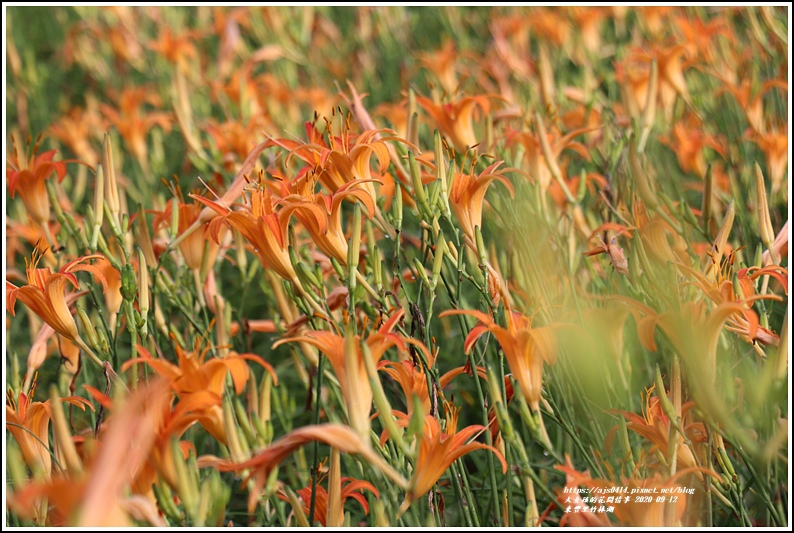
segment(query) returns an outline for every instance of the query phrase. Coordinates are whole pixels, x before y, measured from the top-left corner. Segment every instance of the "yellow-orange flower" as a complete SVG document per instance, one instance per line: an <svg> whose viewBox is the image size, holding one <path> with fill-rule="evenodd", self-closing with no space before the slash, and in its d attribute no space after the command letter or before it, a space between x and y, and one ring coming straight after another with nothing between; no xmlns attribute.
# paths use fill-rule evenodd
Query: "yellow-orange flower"
<svg viewBox="0 0 794 533"><path fill-rule="evenodd" d="M786 177L786 168L788 165L788 126L782 131L770 131L765 133L753 132L749 132L745 135L754 142L755 142L764 154L766 159L767 174L771 182L771 194L774 195L783 189L787 197L787 192L784 186L787 182Z"/></svg>
<svg viewBox="0 0 794 533"><path fill-rule="evenodd" d="M670 461L670 448L669 444L670 428L670 422L667 415L663 412L660 399L656 396L651 395L656 385L646 390L642 416L626 411L614 411L622 416L628 421L626 427L648 440L653 446L651 452L658 450L666 459ZM695 467L697 463L694 455L695 451L690 448L680 433L676 431L675 435L677 440L676 461L678 470ZM706 429L702 423L681 423L687 437L692 444L701 444L707 440ZM694 402L687 402L682 405L681 414L682 421L687 419L687 413L694 406Z"/></svg>
<svg viewBox="0 0 794 533"><path fill-rule="evenodd" d="M76 324L67 304L65 291L69 283L78 288L78 282L73 272L80 271L90 271L106 288L106 282L102 274L96 266L82 263L90 259L103 257L99 255L90 255L73 260L62 267L58 272L54 273L48 268L36 268L43 252L35 250L32 259L27 265L26 269L28 284L19 288L6 280L6 291L7 307L10 313L15 316L14 308L17 300L20 300L59 334L68 339L81 343Z"/></svg>
<svg viewBox="0 0 794 533"><path fill-rule="evenodd" d="M38 223L44 227L50 217L50 204L45 182L55 171L59 182L63 180L66 174L66 161L52 161L58 150L51 150L38 154L39 144L34 146L32 155L28 159L22 152L21 146L16 146L17 154L13 155L8 155L7 159L9 167L6 171L7 184L10 198L14 197L18 193L31 217Z"/></svg>
<svg viewBox="0 0 794 533"><path fill-rule="evenodd" d="M144 169L148 169L148 151L146 137L151 128L158 124L163 130L170 131L171 119L169 114L162 112L153 112L145 113L140 110L144 102L159 107L160 101L156 94L142 87L126 87L118 97L118 109L106 104L101 104L101 110L110 123L114 125L130 150Z"/></svg>
<svg viewBox="0 0 794 533"><path fill-rule="evenodd" d="M29 396L20 391L16 402L8 390L6 401L6 428L14 437L17 441L26 463L35 472L38 468L42 468L45 475L49 479L52 466L51 451L49 447L49 425L51 414L49 400L42 402L32 402L32 394ZM93 410L93 406L83 398L70 396L61 400L77 406L84 410L87 405Z"/></svg>
<svg viewBox="0 0 794 533"><path fill-rule="evenodd" d="M479 107L487 115L490 109L490 100L488 96L481 95L464 97L454 102L440 105L425 97L417 97L417 101L433 119L441 132L450 140L457 151L462 153L478 144L478 139L474 131L474 112Z"/></svg>
<svg viewBox="0 0 794 533"><path fill-rule="evenodd" d="M208 263L214 265L219 249L219 244L228 229L222 225L217 228L216 242L206 238L206 231L196 231L191 233L179 243L178 247L189 269L197 272L201 267L205 243L207 241L209 248ZM198 220L203 207L199 202L187 203L181 202L174 198L168 204L165 211L157 213L153 223L155 231L165 225L169 225L175 204L178 211L178 224L177 235L182 235Z"/></svg>
<svg viewBox="0 0 794 533"><path fill-rule="evenodd" d="M505 185L512 195L514 191L511 182L503 175L514 170L509 168L498 170L502 163L498 162L491 165L478 175L458 172L454 175L450 191L450 204L456 215L464 234L475 243L475 227L482 227L482 212L485 195L489 185L495 180L499 181Z"/></svg>
<svg viewBox="0 0 794 533"><path fill-rule="evenodd" d="M279 276L300 286L298 279L289 257L288 221L295 208L289 206L274 213L274 205L270 191L258 189L252 191L250 205L238 211L232 211L225 205L194 195L192 197L214 210L222 216L214 218L209 224L209 233L218 243L224 223L238 230L251 245L265 267L273 269ZM321 214L315 213L319 222Z"/></svg>
<svg viewBox="0 0 794 533"><path fill-rule="evenodd" d="M347 499L352 498L356 500L364 509L365 515L369 513L369 506L366 499L363 494L362 490L369 490L377 499L380 495L378 491L371 483L366 481L353 479L348 477L342 477L341 482L340 502L341 508L340 516L344 514L344 506ZM326 526L328 504L329 500L328 491L317 483L315 497L315 514L313 522L319 522L322 526ZM302 502L302 506L304 514L308 515L310 511L310 504L312 497L312 487L308 486L296 491ZM290 500L283 491L279 491L278 497L286 502Z"/></svg>
<svg viewBox="0 0 794 533"><path fill-rule="evenodd" d="M531 328L529 319L516 312L507 314L507 330L496 324L492 318L484 313L473 310L449 310L441 313L438 317L465 314L476 318L481 322L471 330L464 344L464 349L467 354L479 337L488 331L494 334L506 357L511 371L529 405L537 412L541 400L543 365L544 361L551 366L556 362L556 349L550 326Z"/></svg>
<svg viewBox="0 0 794 533"><path fill-rule="evenodd" d="M178 360L177 366L164 359L154 358L145 348L138 346L137 350L140 357L126 362L121 369L125 370L134 364L145 363L170 382L172 388L179 396L182 402L188 401L191 397L209 393L217 397L218 402L206 405L201 409L191 409L198 414L196 418L207 431L217 440L223 444L227 444L227 436L224 428L220 400L226 387L226 374L230 374L237 394L241 393L251 373L246 360L255 361L273 376L274 381L277 385L277 377L271 365L255 354L239 354L229 355L223 358L211 358L205 361L209 348L203 350L185 351L179 345L175 344Z"/></svg>
<svg viewBox="0 0 794 533"><path fill-rule="evenodd" d="M373 395L363 357L365 356L360 347L361 339L358 335L354 336L355 352L354 356L355 362L351 365L345 360L351 355L346 353L346 340L345 336L327 331L311 331L301 336L284 338L273 344L274 348L288 342L305 342L315 347L326 355L339 381L340 387L345 400L351 425L357 430L361 429L355 425L368 419L372 408ZM404 314L401 309L365 340L374 364L377 364L387 350L394 345L405 351L405 342L409 342L413 339L405 339L392 331Z"/></svg>
<svg viewBox="0 0 794 533"><path fill-rule="evenodd" d="M423 432L419 440L418 452L410 484L410 488L401 507L401 511L407 509L411 503L428 492L454 461L475 450L482 449L493 452L502 465L503 473L507 472L507 465L501 453L494 447L478 442L471 442L472 438L486 430L483 425L473 425L457 432L458 409L450 404L445 404L446 416L446 426L443 431L437 418L426 414Z"/></svg>
<svg viewBox="0 0 794 533"><path fill-rule="evenodd" d="M724 156L724 149L716 137L703 131L703 127L692 116L687 119L678 122L674 125L671 137L662 137L661 142L668 145L675 153L680 167L684 172L691 172L702 178L706 176L707 165L703 149L709 147Z"/></svg>
<svg viewBox="0 0 794 533"><path fill-rule="evenodd" d="M309 233L313 241L326 256L336 259L341 265L347 265L348 259L348 243L342 227L342 209L343 201L347 198L353 198L358 200L362 203L370 217L375 213L375 205L369 192L358 186L363 185L362 180L355 180L347 183L338 189L332 195L314 194L311 199L295 194L285 197L280 203L296 215Z"/></svg>

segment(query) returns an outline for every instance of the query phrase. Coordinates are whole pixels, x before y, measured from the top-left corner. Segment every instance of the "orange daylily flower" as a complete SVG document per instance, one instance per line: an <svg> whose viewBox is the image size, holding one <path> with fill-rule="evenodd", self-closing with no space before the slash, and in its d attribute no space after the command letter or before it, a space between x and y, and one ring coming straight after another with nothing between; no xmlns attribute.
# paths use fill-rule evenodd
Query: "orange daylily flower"
<svg viewBox="0 0 794 533"><path fill-rule="evenodd" d="M427 376L423 368L410 360L398 361L384 361L378 364L378 370L382 371L392 377L401 387L405 396L407 409L409 418L413 413L414 404L412 397L416 396L419 400L424 415L430 414L431 408L431 398L429 394ZM466 366L460 366L439 377L439 386L443 389L455 377L466 372ZM435 357L432 353L428 358L428 365L433 368L435 364Z"/></svg>
<svg viewBox="0 0 794 533"><path fill-rule="evenodd" d="M40 142L36 142L29 158L22 152L23 148L15 143L16 154L6 156L9 167L6 171L7 185L10 197L14 198L18 192L29 215L46 230L46 225L50 215L50 203L46 188L45 181L55 172L60 183L66 175L66 163L71 162L66 160L58 161L52 161L58 150L50 150L39 154Z"/></svg>
<svg viewBox="0 0 794 533"><path fill-rule="evenodd" d="M667 19L675 8L667 6L647 6L645 7L638 7L637 11L640 15L640 19L642 20L645 28L651 35L658 36L664 28Z"/></svg>
<svg viewBox="0 0 794 533"><path fill-rule="evenodd" d="M159 380L150 384L141 384L120 410L106 420L98 442L94 442L92 448L97 453L83 463L81 473L65 472L45 481L33 481L15 491L9 498L9 506L23 516L35 516L44 497L48 501L46 524L54 526L74 525L85 527L115 526L129 528L134 524L133 519L145 521L158 526L166 526L153 501L138 495L127 496L127 492L133 485L133 480L146 465L155 440L163 405L167 406L171 395L166 382ZM92 404L81 398L72 397L63 399L81 407ZM110 405L110 399L98 392L104 405Z"/></svg>
<svg viewBox="0 0 794 533"><path fill-rule="evenodd" d="M788 85L785 80L769 80L763 83L757 93L752 94L751 80L747 78L744 79L738 84L731 83L728 79L719 74L715 74L725 85L718 89L716 95L727 92L731 94L739 106L744 112L751 129L756 132L763 133L766 125L764 121L763 102L763 98L766 93L775 88L787 91Z"/></svg>
<svg viewBox="0 0 794 533"><path fill-rule="evenodd" d="M458 172L454 174L449 195L450 205L455 213L464 234L469 237L472 243L476 242L475 233L476 226L482 228L482 212L485 195L490 184L495 180L505 185L512 196L515 192L511 183L505 176L506 173L515 171L515 169L507 168L498 170L503 162L498 162L489 166L478 175Z"/></svg>
<svg viewBox="0 0 794 533"><path fill-rule="evenodd" d="M252 246L265 267L273 269L283 279L293 282L297 287L301 286L289 257L288 222L295 207L286 207L275 213L271 191L258 189L251 191L251 204L238 211L233 211L221 202L215 202L193 194L189 195L222 216L213 218L208 227L209 233L216 242L220 242L220 234L225 224L237 229ZM320 214L315 213L319 221Z"/></svg>
<svg viewBox="0 0 794 533"><path fill-rule="evenodd" d="M84 109L76 107L72 108L51 125L49 130L53 137L65 143L77 156L80 160L90 165L94 165L101 159L91 143L92 134L100 130L100 118L94 106Z"/></svg>
<svg viewBox="0 0 794 533"><path fill-rule="evenodd" d="M788 124L783 131L769 131L765 133L753 132L747 132L745 136L754 142L765 155L767 171L766 173L771 181L771 195L775 195L782 190L787 198L787 187L783 187L787 184L787 176L786 172L788 164Z"/></svg>
<svg viewBox="0 0 794 533"><path fill-rule="evenodd" d="M666 48L658 47L650 51L635 49L628 55L618 71L618 77L625 88L624 93L628 100L628 108L633 116L639 117L647 105L647 95L650 76L650 65L653 58L657 60L658 76L658 97L668 121L672 118L673 107L678 96L687 101L689 97L683 70L690 65L685 59L687 55L687 48L681 44Z"/></svg>
<svg viewBox="0 0 794 533"><path fill-rule="evenodd" d="M408 482L388 465L370 446L368 441L362 440L358 433L343 425L328 423L315 426L306 426L299 428L280 438L248 460L240 463L236 463L211 456L199 457L199 467L211 466L222 472L233 471L249 471L245 481L253 479L253 486L249 492L248 509L252 513L259 500L259 496L269 477L271 471L275 468L298 448L310 442L317 441L322 442L337 449L341 452L361 455L368 462L379 469L400 488L408 489Z"/></svg>
<svg viewBox="0 0 794 533"><path fill-rule="evenodd" d="M210 135L228 170L238 160L242 162L258 143L258 137L267 123L261 115L253 115L245 125L241 121L231 120L221 123L211 119L207 120L204 128Z"/></svg>
<svg viewBox="0 0 794 533"><path fill-rule="evenodd" d="M36 268L43 252L36 249L26 268L28 284L19 288L6 280L6 295L7 307L12 316L16 316L14 309L17 300L20 300L59 334L76 343L94 357L96 357L79 337L77 326L67 303L65 291L69 282L76 288L79 284L73 272L82 271L89 271L103 284L103 290L107 290L107 282L99 269L94 265L82 264L86 260L104 257L100 255L89 255L73 260L62 267L58 272L54 273L48 268ZM96 359L97 363L101 365L101 361Z"/></svg>
<svg viewBox="0 0 794 533"><path fill-rule="evenodd" d="M443 431L438 420L431 415L426 415L423 432L419 438L418 451L408 492L400 509L400 513L404 512L412 503L432 489L435 484L454 461L475 450L482 449L493 452L502 465L503 473L507 472L507 465L500 451L494 447L470 440L487 429L481 425L475 425L469 426L459 432L457 431L458 409L453 405L445 403L446 417L446 426ZM407 420L401 421L407 425Z"/></svg>
<svg viewBox="0 0 794 533"><path fill-rule="evenodd" d="M687 52L690 57L701 57L705 63L712 63L715 57L715 37L721 36L727 38L731 38L732 36L726 21L723 17L719 16L712 19L706 23L700 18L696 17L692 18L680 15L675 17L673 27L681 33L684 39Z"/></svg>
<svg viewBox="0 0 794 533"><path fill-rule="evenodd" d="M188 268L193 271L199 271L201 267L205 243L208 242L209 250L208 261L211 266L215 263L220 248L219 244L225 235L227 228L223 226L217 227L217 234L215 241L205 238L209 224L205 224L205 231L194 231L177 245ZM203 207L199 202L185 203L173 198L167 205L165 211L157 212L153 222L153 227L155 232L165 226L170 224L173 210L175 205L178 210L178 223L177 236L182 235L198 220Z"/></svg>
<svg viewBox="0 0 794 533"><path fill-rule="evenodd" d="M14 437L18 443L24 459L27 464L34 472L40 467L48 480L52 469L52 460L49 442L49 426L51 414L49 400L44 402L32 401L33 394L28 395L20 391L16 400L14 399L9 389L6 399L6 428ZM83 398L69 395L60 401L73 404L83 410L87 406L94 410L93 406Z"/></svg>
<svg viewBox="0 0 794 533"><path fill-rule="evenodd" d="M598 53L601 46L601 37L600 33L603 22L609 15L608 7L570 7L569 11L575 25L585 47L590 54L594 54Z"/></svg>
<svg viewBox="0 0 794 533"><path fill-rule="evenodd" d="M517 312L507 313L508 329L501 327L489 316L479 311L471 310L448 310L439 314L439 318L446 316L463 314L473 316L479 320L479 324L471 330L464 344L464 349L467 354L479 337L487 332L493 333L500 345L507 359L511 372L520 385L522 393L533 410L538 411L541 398L543 363L553 365L556 361L556 342L553 337L551 326L531 328L529 319Z"/></svg>
<svg viewBox="0 0 794 533"><path fill-rule="evenodd" d="M651 452L658 450L669 462L670 458L670 447L669 443L670 429L670 422L668 417L662 409L660 398L651 395L656 385L645 391L645 400L642 416L626 411L609 411L623 416L628 422L626 427L648 440L653 446ZM696 446L708 440L705 425L700 422L686 422L688 412L695 406L694 401L684 403L681 407L681 426L690 442ZM681 434L676 431L677 446L676 455L677 470L681 470L698 466L694 454L696 450L692 450ZM610 431L611 435L617 430L617 426Z"/></svg>
<svg viewBox="0 0 794 533"><path fill-rule="evenodd" d="M344 506L347 499L352 498L360 504L364 510L365 515L369 513L369 506L366 499L363 494L363 490L369 490L377 499L380 495L378 491L371 483L366 481L353 479L348 477L341 478L340 507L340 516L344 514ZM311 523L319 522L322 526L326 526L328 503L328 491L318 483L316 487L315 502L315 515ZM312 497L312 487L308 486L296 491L302 502L302 506L304 514L308 515L310 511L310 504ZM277 495L281 499L285 501L290 501L285 493L280 490Z"/></svg>
<svg viewBox="0 0 794 533"><path fill-rule="evenodd" d="M143 87L126 87L118 97L118 109L104 103L99 107L110 123L114 125L130 150L144 169L148 169L148 151L146 137L149 131L156 125L168 132L171 126L171 114L160 112L142 113L141 106L146 103L155 106L159 106L161 102L155 93Z"/></svg>
<svg viewBox="0 0 794 533"><path fill-rule="evenodd" d="M304 342L315 347L327 356L336 375L347 407L349 420L355 429L362 430L363 422L368 420L372 407L373 395L363 358L364 354L360 347L362 338L358 335L354 336L355 354L355 363L351 365L345 359L351 355L346 353L347 337L328 331L311 331L301 336L284 338L276 342L273 346L275 348L287 342ZM412 342L422 347L418 342L403 337L393 331L405 312L401 309L385 322L381 326L377 331L369 335L365 341L375 366L389 348L396 346L402 351L406 350L405 342Z"/></svg>
<svg viewBox="0 0 794 533"><path fill-rule="evenodd" d="M356 136L350 133L347 125L339 136L335 135L329 121L328 126L327 144L318 128L312 122L305 122L308 142L285 139L273 139L273 143L290 151L290 157L296 156L307 164L298 173L293 182L294 191L307 197L314 192L315 185L318 181L332 194L349 182L359 181L375 202L377 195L373 183L379 181L372 177L371 159L374 154L378 162L377 173L381 174L386 171L391 161L386 141L404 141L394 136L381 137L381 133L394 133L389 130L367 130Z"/></svg>
<svg viewBox="0 0 794 533"><path fill-rule="evenodd" d="M346 266L348 261L348 243L342 227L342 204L345 199L353 198L361 202L367 212L367 217L372 217L375 211L375 205L369 192L362 188L358 188L363 180L354 180L343 185L331 195L313 194L311 199L294 194L285 197L280 203L298 217L316 245L327 257L336 259L341 265Z"/></svg>
<svg viewBox="0 0 794 533"><path fill-rule="evenodd" d="M490 101L492 97L481 95L464 97L452 103L438 105L426 97L417 97L417 101L433 119L441 132L450 140L457 151L463 153L468 149L474 147L479 142L475 133L473 123L475 110L479 107L487 117L490 110Z"/></svg>
<svg viewBox="0 0 794 533"><path fill-rule="evenodd" d="M704 154L704 148L710 148L724 156L725 152L721 142L715 136L705 133L694 117L690 116L685 120L677 122L673 127L672 135L662 137L661 142L667 145L675 152L680 168L685 172L691 172L702 178L706 177L707 165Z"/></svg>
<svg viewBox="0 0 794 533"><path fill-rule="evenodd" d="M454 41L448 40L442 48L432 53L421 54L419 58L425 68L437 78L446 95L453 96L458 88L458 82L456 70L458 55Z"/></svg>
<svg viewBox="0 0 794 533"><path fill-rule="evenodd" d="M569 38L571 27L570 22L565 15L563 11L555 7L532 9L528 16L529 26L535 33L539 39L546 41L555 46L564 47L567 43Z"/></svg>
<svg viewBox="0 0 794 533"><path fill-rule="evenodd" d="M150 41L148 48L160 54L183 71L187 73L188 59L197 57L197 51L195 46L191 41L199 36L199 32L193 31L187 31L178 36L173 35L170 27L164 26L160 32L158 39Z"/></svg>
<svg viewBox="0 0 794 533"><path fill-rule="evenodd" d="M519 143L523 145L526 151L524 155L529 174L540 186L544 192L548 190L553 180L553 175L545 159L540 142L539 134L520 131L513 131L508 134L508 143ZM572 141L575 137L594 130L590 128L581 128L572 131L565 135L551 131L547 136L553 157L558 160L563 150L568 149L574 150L585 158L590 159L587 150L582 144ZM563 172L564 167L560 166Z"/></svg>
<svg viewBox="0 0 794 533"><path fill-rule="evenodd" d="M251 374L247 361L254 361L261 365L273 378L275 384L279 383L274 369L258 355L248 353L244 354L231 354L223 358L211 358L205 361L209 346L199 353L197 345L193 352L184 351L179 345L175 344L178 361L178 366L160 358L153 358L146 348L137 345L138 358L125 362L122 367L122 372L135 364L142 363L148 365L160 375L168 379L172 388L181 398L180 404L189 400L192 396L210 393L218 397L218 402L196 411L203 412L196 417L203 427L217 440L223 444L227 444L227 436L223 424L223 417L220 402L226 386L226 374L230 373L236 394L242 392Z"/></svg>

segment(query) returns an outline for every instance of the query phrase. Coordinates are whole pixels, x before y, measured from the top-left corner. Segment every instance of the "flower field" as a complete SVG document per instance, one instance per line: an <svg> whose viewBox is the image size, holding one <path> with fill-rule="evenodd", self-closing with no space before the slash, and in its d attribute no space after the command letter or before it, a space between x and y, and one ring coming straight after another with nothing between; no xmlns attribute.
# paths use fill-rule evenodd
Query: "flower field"
<svg viewBox="0 0 794 533"><path fill-rule="evenodd" d="M789 8L781 7L33 7L9 6L6 12L5 194L6 294L5 526L332 527L786 527L790 524L789 475Z"/></svg>

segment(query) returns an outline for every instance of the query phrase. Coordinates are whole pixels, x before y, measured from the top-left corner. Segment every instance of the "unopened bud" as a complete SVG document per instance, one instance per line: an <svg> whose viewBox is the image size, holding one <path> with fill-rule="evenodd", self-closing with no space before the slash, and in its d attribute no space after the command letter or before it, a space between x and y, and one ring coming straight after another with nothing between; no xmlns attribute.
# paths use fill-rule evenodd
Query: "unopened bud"
<svg viewBox="0 0 794 533"><path fill-rule="evenodd" d="M145 255L142 249L138 247L138 266L139 272L138 299L140 312L143 322L140 332L145 337L148 333L148 328L147 324L148 318L148 312L150 308L149 271L148 270Z"/></svg>
<svg viewBox="0 0 794 533"><path fill-rule="evenodd" d="M90 246L90 250L96 250L99 235L104 218L104 210L103 206L104 198L104 173L101 165L98 165L96 174L93 210L94 214L93 229L91 237Z"/></svg>
<svg viewBox="0 0 794 533"><path fill-rule="evenodd" d="M128 263L122 266L121 271L121 287L120 291L125 301L132 301L135 297L137 291L136 284L136 276L135 271L132 265Z"/></svg>
<svg viewBox="0 0 794 533"><path fill-rule="evenodd" d="M78 305L77 308L77 312L78 318L88 339L88 343L91 348L95 349L99 349L99 345L97 337L95 332L94 327L89 318L86 312L82 307Z"/></svg>
<svg viewBox="0 0 794 533"><path fill-rule="evenodd" d="M409 169L411 176L414 195L421 215L426 218L430 218L430 210L427 203L427 196L422 182L420 169L412 151L408 151L409 161Z"/></svg>
<svg viewBox="0 0 794 533"><path fill-rule="evenodd" d="M773 245L775 239L775 235L773 230L765 187L763 172L757 162L754 163L757 200L757 211L761 240L769 251L772 257L772 261L776 264L778 263L778 257Z"/></svg>

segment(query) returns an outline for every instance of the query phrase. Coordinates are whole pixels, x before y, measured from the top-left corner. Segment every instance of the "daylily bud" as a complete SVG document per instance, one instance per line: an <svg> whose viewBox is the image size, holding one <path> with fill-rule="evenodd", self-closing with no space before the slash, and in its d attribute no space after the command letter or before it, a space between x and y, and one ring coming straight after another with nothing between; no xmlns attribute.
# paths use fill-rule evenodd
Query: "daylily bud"
<svg viewBox="0 0 794 533"><path fill-rule="evenodd" d="M382 279L382 258L379 247L375 244L373 251L373 277L376 289L381 292L383 286Z"/></svg>
<svg viewBox="0 0 794 533"><path fill-rule="evenodd" d="M436 288L443 264L443 259L446 245L442 234L435 249L431 277L431 290Z"/></svg>
<svg viewBox="0 0 794 533"><path fill-rule="evenodd" d="M210 244L211 244L209 240L205 240L203 244L202 255L199 272L199 278L202 286L206 282L207 276L209 272L213 266L210 262Z"/></svg>
<svg viewBox="0 0 794 533"><path fill-rule="evenodd" d="M162 510L168 518L177 522L182 522L184 518L181 512L174 501L171 489L162 479L158 479L152 486L159 510Z"/></svg>
<svg viewBox="0 0 794 533"><path fill-rule="evenodd" d="M487 250L484 244L480 227L475 225L475 231L476 245L478 254L479 264L481 266L487 264Z"/></svg>
<svg viewBox="0 0 794 533"><path fill-rule="evenodd" d="M360 252L361 234L362 223L361 208L360 203L355 203L353 211L353 225L348 250L347 264L348 268L348 286L351 296L356 287L356 276L358 265Z"/></svg>
<svg viewBox="0 0 794 533"><path fill-rule="evenodd" d="M59 457L63 458L66 467L70 474L77 477L82 473L83 465L77 452L72 436L69 424L66 418L56 386L52 385L50 388L50 407L52 420L53 434Z"/></svg>
<svg viewBox="0 0 794 533"><path fill-rule="evenodd" d="M409 169L411 176L414 195L421 215L425 218L429 218L430 210L427 201L427 196L421 178L421 173L418 164L412 151L408 151L409 163Z"/></svg>
<svg viewBox="0 0 794 533"><path fill-rule="evenodd" d="M413 405L413 409L410 410L411 414L407 428L407 434L409 438L414 437L419 440L423 434L424 430L424 411L421 400L416 394L412 394L410 400Z"/></svg>
<svg viewBox="0 0 794 533"><path fill-rule="evenodd" d="M641 120L641 137L637 149L638 153L641 154L644 152L645 145L654 122L658 89L658 68L656 59L654 58L651 63L651 70L646 99L646 103Z"/></svg>
<svg viewBox="0 0 794 533"><path fill-rule="evenodd" d="M58 197L58 192L56 189L56 184L51 180L45 180L45 185L50 202L56 218L60 221L64 214L59 202Z"/></svg>
<svg viewBox="0 0 794 533"><path fill-rule="evenodd" d="M102 166L98 164L96 175L95 191L93 208L95 217L94 220L93 229L90 243L90 247L92 251L96 250L98 238L103 221L104 210L103 206L104 198L104 176Z"/></svg>
<svg viewBox="0 0 794 533"><path fill-rule="evenodd" d="M457 263L459 259L458 256L458 252L453 242L448 240L447 245L447 249L451 256L454 260Z"/></svg>
<svg viewBox="0 0 794 533"><path fill-rule="evenodd" d="M227 438L227 443L230 453L231 459L236 462L244 461L245 457L240 441L235 418L233 412L230 399L224 395L222 408L223 416L223 425Z"/></svg>
<svg viewBox="0 0 794 533"><path fill-rule="evenodd" d="M400 232L402 228L403 212L403 203L401 187L399 183L396 183L395 186L394 196L394 200L392 206L395 229Z"/></svg>
<svg viewBox="0 0 794 533"><path fill-rule="evenodd" d="M709 230L712 207L713 185L713 165L709 165L704 180L704 189L701 210L701 219L703 230L709 236Z"/></svg>
<svg viewBox="0 0 794 533"><path fill-rule="evenodd" d="M448 169L446 165L446 160L443 151L443 146L440 132L437 128L434 133L434 160L436 168L436 180L440 185L440 193L441 205L444 215L449 219L451 215L449 202Z"/></svg>
<svg viewBox="0 0 794 533"><path fill-rule="evenodd" d="M339 277L341 279L345 279L345 274L344 269L342 266L335 258L332 257L330 258L332 266L334 270Z"/></svg>
<svg viewBox="0 0 794 533"><path fill-rule="evenodd" d="M647 207L653 210L657 210L660 204L656 195L650 183L647 175L643 170L641 166L638 154L637 154L634 140L633 139L629 149L629 164L636 190L638 194Z"/></svg>
<svg viewBox="0 0 794 533"><path fill-rule="evenodd" d="M773 261L776 265L779 259L773 248L775 236L772 226L765 186L763 173L757 162L754 163L757 200L757 210L761 240L770 252Z"/></svg>
<svg viewBox="0 0 794 533"><path fill-rule="evenodd" d="M724 251L733 223L735 215L735 202L731 201L725 214L721 225L715 238L714 243L713 255L712 257L713 261L712 266L718 270L719 268Z"/></svg>
<svg viewBox="0 0 794 533"><path fill-rule="evenodd" d="M80 321L83 327L83 329L88 339L88 343L91 348L95 349L99 349L98 340L93 326L86 312L82 307L78 305L77 308L77 314Z"/></svg>
<svg viewBox="0 0 794 533"><path fill-rule="evenodd" d="M193 479L189 472L188 466L185 460L177 438L173 437L170 442L173 465L173 471L176 475L177 487L177 493L189 517L194 517L198 506L198 487L193 483Z"/></svg>
<svg viewBox="0 0 794 533"><path fill-rule="evenodd" d="M179 211L177 199L173 199L172 202L171 217L171 221L169 231L170 237L172 241L176 238L179 232Z"/></svg>
<svg viewBox="0 0 794 533"><path fill-rule="evenodd" d="M234 397L233 401L233 405L239 426L249 445L253 446L255 442L255 438L245 409L238 397Z"/></svg>
<svg viewBox="0 0 794 533"><path fill-rule="evenodd" d="M581 202L584 198L586 194L587 190L586 183L587 183L586 176L586 171L583 167L580 172L580 179L578 185L576 200L577 203Z"/></svg>
<svg viewBox="0 0 794 533"><path fill-rule="evenodd" d="M104 137L103 146L102 167L105 180L104 193L105 191L105 200L108 206L110 213L109 221L112 228L118 228L120 221L119 217L120 209L120 205L117 180L113 159L113 152L110 134L106 133Z"/></svg>
<svg viewBox="0 0 794 533"><path fill-rule="evenodd" d="M341 513L343 502L341 496L341 488L342 482L341 478L340 455L338 448L332 446L329 464L327 499L326 524L327 527L337 527L341 525L342 518Z"/></svg>
<svg viewBox="0 0 794 533"><path fill-rule="evenodd" d="M541 95L543 102L547 109L553 110L555 97L554 78L551 63L547 46L544 40L540 40L538 44L539 62L539 71Z"/></svg>
<svg viewBox="0 0 794 533"><path fill-rule="evenodd" d="M103 354L109 354L110 350L110 345L104 329L98 325L94 327L95 336L97 343L97 349Z"/></svg>
<svg viewBox="0 0 794 533"><path fill-rule="evenodd" d="M132 265L128 263L122 266L121 273L121 294L125 301L133 301L137 291L136 284L136 277L134 269Z"/></svg>
<svg viewBox="0 0 794 533"><path fill-rule="evenodd" d="M142 249L138 248L138 262L139 273L138 296L139 307L141 316L144 322L140 333L145 337L148 333L148 328L147 324L148 318L148 312L150 307L149 275L145 255Z"/></svg>
<svg viewBox="0 0 794 533"><path fill-rule="evenodd" d="M359 340L349 324L344 339L344 369L349 378L346 385L347 391L343 390L343 394L346 399L349 421L351 428L356 431L364 442L368 442L371 429L369 417L371 405L363 406L353 400L368 396L362 392L364 387L369 388L369 382L351 382L353 376L360 376L360 359ZM369 403L373 403L370 398Z"/></svg>
<svg viewBox="0 0 794 533"><path fill-rule="evenodd" d="M425 268L421 261L417 257L413 258L414 267L416 268L417 274L426 285L430 288L430 281L427 276Z"/></svg>

